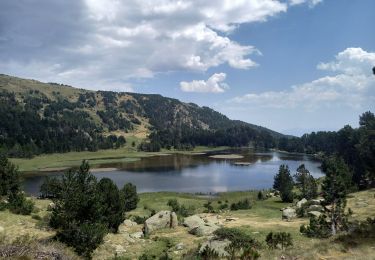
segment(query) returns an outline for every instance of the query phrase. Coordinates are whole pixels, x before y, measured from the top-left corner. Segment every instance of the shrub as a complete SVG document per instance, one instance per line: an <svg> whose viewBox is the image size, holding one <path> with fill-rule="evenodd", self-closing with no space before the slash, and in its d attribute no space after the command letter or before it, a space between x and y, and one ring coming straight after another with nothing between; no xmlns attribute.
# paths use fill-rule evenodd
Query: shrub
<svg viewBox="0 0 375 260"><path fill-rule="evenodd" d="M125 184L121 191L124 197L125 209L126 212L128 212L137 208L137 205L139 201L139 195L138 197L136 186L131 183L126 183L128 184Z"/></svg>
<svg viewBox="0 0 375 260"><path fill-rule="evenodd" d="M232 203L230 209L234 211L237 210L242 210L251 209L252 206L249 199L245 199L243 200L242 200L236 203Z"/></svg>
<svg viewBox="0 0 375 260"><path fill-rule="evenodd" d="M28 215L30 215L33 210L34 206L34 202L26 198L24 194L20 192L18 192L18 193L10 195L9 198L9 203L8 207L11 212L15 214Z"/></svg>
<svg viewBox="0 0 375 260"><path fill-rule="evenodd" d="M315 216L310 217L310 221L309 225L302 225L300 228L300 232L305 235L309 237L324 238L331 236L331 230L330 223L325 219L327 218L323 215L322 214L319 218L313 217Z"/></svg>
<svg viewBox="0 0 375 260"><path fill-rule="evenodd" d="M265 197L262 191L259 191L257 195L257 199L260 200L264 200L265 198Z"/></svg>
<svg viewBox="0 0 375 260"><path fill-rule="evenodd" d="M177 200L178 199L170 199L169 201L168 199L167 205L171 207L172 209L172 211L177 212L180 210L180 206Z"/></svg>
<svg viewBox="0 0 375 260"><path fill-rule="evenodd" d="M229 207L227 203L223 204L222 203L219 207L220 210L223 210L228 208Z"/></svg>
<svg viewBox="0 0 375 260"><path fill-rule="evenodd" d="M235 228L220 228L214 232L215 238L222 240L227 239L231 242L225 249L229 254L231 259L238 259L238 256L243 257L248 256L252 256L255 258L242 258L245 259L256 259L260 256L256 249L261 245L247 233L239 229Z"/></svg>
<svg viewBox="0 0 375 260"><path fill-rule="evenodd" d="M260 253L253 248L249 246L243 248L243 252L241 256L240 257L241 260L255 260L259 258L260 258Z"/></svg>
<svg viewBox="0 0 375 260"><path fill-rule="evenodd" d="M203 205L206 209L205 211L206 213L210 213L214 212L213 205L212 207L212 202L210 201L206 201L208 202Z"/></svg>
<svg viewBox="0 0 375 260"><path fill-rule="evenodd" d="M144 224L148 217L144 216L144 217L139 216L135 216L132 218L134 219L132 220L138 224Z"/></svg>
<svg viewBox="0 0 375 260"><path fill-rule="evenodd" d="M291 233L281 232L277 232L275 233L271 232L267 235L266 240L265 240L269 248L274 249L280 246L282 250L293 245Z"/></svg>
<svg viewBox="0 0 375 260"><path fill-rule="evenodd" d="M183 205L180 205L177 199L170 199L167 203L167 205L171 207L174 212L179 216L184 217L186 217L193 214L194 210L195 210L194 207L191 207L187 208Z"/></svg>
<svg viewBox="0 0 375 260"><path fill-rule="evenodd" d="M219 259L219 256L217 252L213 249L212 249L207 245L199 254L202 259L206 260L210 260Z"/></svg>
<svg viewBox="0 0 375 260"><path fill-rule="evenodd" d="M81 224L70 224L57 234L57 238L61 241L65 243L69 246L72 246L78 254L83 256L87 258L91 258L91 254L102 242L104 237L107 232L105 225L98 223L85 223Z"/></svg>
<svg viewBox="0 0 375 260"><path fill-rule="evenodd" d="M46 177L43 183L40 188L41 197L44 198L57 198L61 189L61 182L58 178L54 177Z"/></svg>

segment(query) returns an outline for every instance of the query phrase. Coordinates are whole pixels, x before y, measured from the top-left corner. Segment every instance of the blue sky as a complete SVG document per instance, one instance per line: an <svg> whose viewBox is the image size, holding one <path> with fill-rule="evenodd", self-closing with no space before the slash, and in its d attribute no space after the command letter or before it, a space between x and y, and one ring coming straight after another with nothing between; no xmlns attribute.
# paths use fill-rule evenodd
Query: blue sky
<svg viewBox="0 0 375 260"><path fill-rule="evenodd" d="M371 75L371 69L375 64L375 1L369 0L246 0L194 1L162 0L124 1L112 0L52 1L42 0L26 1L2 0L0 4L0 73L52 82L58 82L84 88L159 94L211 107L234 119L238 119L257 124L285 133L298 135L315 130L337 130L347 123L357 127L358 117L362 112L375 109L375 76Z"/></svg>

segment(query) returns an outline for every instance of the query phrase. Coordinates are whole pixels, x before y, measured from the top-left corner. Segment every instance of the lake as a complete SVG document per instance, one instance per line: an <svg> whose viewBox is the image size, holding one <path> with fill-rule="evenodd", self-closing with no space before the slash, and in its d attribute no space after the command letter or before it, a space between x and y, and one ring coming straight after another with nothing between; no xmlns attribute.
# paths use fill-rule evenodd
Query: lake
<svg viewBox="0 0 375 260"><path fill-rule="evenodd" d="M323 176L319 167L321 163L310 156L301 154L292 154L274 151L258 152L248 149L242 149L238 150L230 150L218 152L213 152L205 154L196 154L188 155L178 154L162 155L144 158L138 161L119 164L101 165L101 167L106 167L117 168L113 171L99 170L93 174L99 179L106 177L110 178L121 188L125 183L130 182L136 185L139 192L169 191L195 193L199 192L208 193L243 190L264 189L272 188L274 176L278 171L280 164L287 164L293 175L300 164L304 164L313 176L317 178ZM24 181L24 189L29 194L38 195L39 189L47 173L36 173L31 176L26 177ZM218 154L235 154L242 155L244 158L236 159L218 159L209 157ZM48 173L49 176L57 176L63 173ZM244 163L244 165L237 165L234 163Z"/></svg>

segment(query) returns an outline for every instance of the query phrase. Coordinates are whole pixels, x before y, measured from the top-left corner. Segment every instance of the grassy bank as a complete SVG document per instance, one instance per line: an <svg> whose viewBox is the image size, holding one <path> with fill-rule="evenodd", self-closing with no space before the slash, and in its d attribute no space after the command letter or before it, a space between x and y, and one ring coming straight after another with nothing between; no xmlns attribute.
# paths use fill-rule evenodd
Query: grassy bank
<svg viewBox="0 0 375 260"><path fill-rule="evenodd" d="M281 259L281 255L288 259L375 259L375 241L364 241L351 244L342 244L333 238L325 239L314 239L305 237L299 233L300 225L308 222L307 218L298 219L288 222L281 220L281 213L280 209L291 204L280 202L280 198L272 198L262 201L256 200L257 192L252 191L246 192L235 192L221 193L214 197L210 196L165 192L140 194L141 199L137 208L128 214L135 216L148 216L152 211L169 210L167 203L169 199L175 198L183 205L194 208L194 213L200 214L205 210L204 205L209 199L216 210L222 202L230 204L246 198L252 201L253 206L250 210L224 211L207 215L215 216L222 220L225 227L237 227L249 233L264 245L261 251L261 259ZM160 230L152 234L149 238L137 240L133 242L127 241L124 233L114 234L109 234L105 237L104 242L94 253L94 259L113 259L117 247L125 248L124 259L136 259L144 253L160 254L167 249L172 259L181 259L182 254L194 249L207 238L197 237L189 234L185 227L180 226L175 229ZM14 240L26 234L36 239L43 239L54 236L54 232L46 229L41 218L48 214L46 210L49 203L49 200L35 200L38 210L31 216L21 216L12 214L7 211L0 211L0 224L5 230L3 234L6 240ZM348 205L354 212L353 219L362 219L375 214L375 189L349 194ZM264 242L266 235L272 231L284 231L292 234L294 244L292 248L283 251L278 249L274 250L267 249ZM137 225L128 230L129 233L142 230L142 225ZM174 246L179 243L183 243L184 247L182 251L174 251ZM225 222L227 217L235 218L235 221ZM363 206L364 202L368 206ZM173 245L169 250L169 245Z"/></svg>
<svg viewBox="0 0 375 260"><path fill-rule="evenodd" d="M89 160L91 166L97 166L106 164L131 162L146 157L158 155L162 155L168 153L174 153L191 154L226 149L229 147L204 147L202 146L196 147L191 151L163 150L160 152L149 153L151 152L138 152L136 148L131 146L133 139L129 139L127 144L125 147L117 149L100 150L95 152L72 152L64 153L46 154L34 157L30 159L20 158L15 158L9 159L15 164L19 166L19 170L23 172L42 171L52 171L61 170L72 167L79 166L83 160Z"/></svg>

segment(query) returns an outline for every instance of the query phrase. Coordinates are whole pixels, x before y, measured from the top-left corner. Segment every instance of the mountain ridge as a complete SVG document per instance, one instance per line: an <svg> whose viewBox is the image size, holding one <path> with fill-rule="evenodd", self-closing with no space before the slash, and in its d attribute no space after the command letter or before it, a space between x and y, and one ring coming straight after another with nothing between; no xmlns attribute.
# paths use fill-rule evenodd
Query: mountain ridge
<svg viewBox="0 0 375 260"><path fill-rule="evenodd" d="M211 145L229 144L231 146L247 145L250 141L260 145L258 141L262 139L262 146L271 147L273 140L286 136L264 127L237 120L231 120L226 116L206 106L199 106L193 103L186 103L174 98L170 98L157 94L145 94L126 92L96 91L77 88L67 85L55 83L45 83L31 79L26 79L0 74L0 84L3 112L10 114L19 113L30 113L34 115L33 120L45 124L45 128L53 132L52 136L56 135L56 132L75 136L74 132L78 132L90 141L99 138L97 135L111 136L125 136L134 135L140 138L148 137L152 141L160 143L162 148L173 146L179 149L187 144L194 146L198 144ZM40 143L34 143L37 138L31 136L21 142L17 141L6 145L7 149L17 144L24 145L28 143L33 143L39 147ZM229 131L232 137L236 137L235 133L240 133L245 136L240 140L231 141L225 140ZM0 127L0 133L2 137L12 135L4 127ZM6 102L13 102L19 110L14 111L5 105ZM22 134L22 126L18 131ZM81 148L84 149L96 149L96 148ZM70 129L65 129L67 124Z"/></svg>

